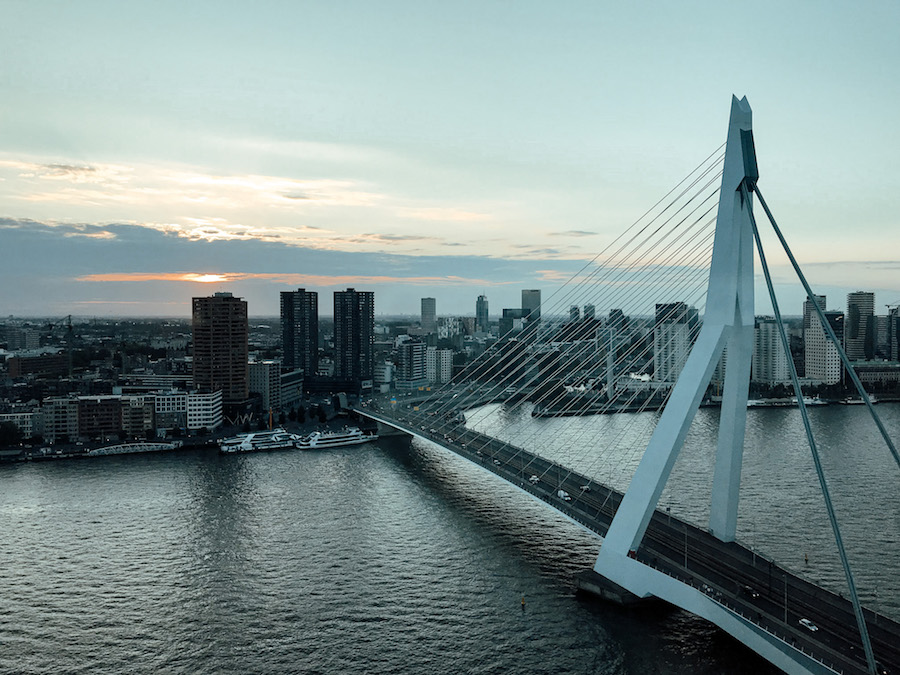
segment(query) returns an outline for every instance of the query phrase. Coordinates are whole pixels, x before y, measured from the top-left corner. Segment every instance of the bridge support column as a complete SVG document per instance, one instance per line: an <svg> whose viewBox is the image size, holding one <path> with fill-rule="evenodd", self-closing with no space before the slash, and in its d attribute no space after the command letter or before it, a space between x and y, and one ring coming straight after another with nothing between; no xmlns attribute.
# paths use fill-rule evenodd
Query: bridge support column
<svg viewBox="0 0 900 675"><path fill-rule="evenodd" d="M396 427L376 421L377 428L377 432L380 437L386 437L391 436L402 437L400 436L410 437L410 435L404 431L401 430Z"/></svg>
<svg viewBox="0 0 900 675"><path fill-rule="evenodd" d="M747 399L755 328L751 325L734 328L727 343L727 372L720 416L717 452L712 488L709 531L722 541L734 541L736 536L738 504L747 410Z"/></svg>
<svg viewBox="0 0 900 675"><path fill-rule="evenodd" d="M754 184L758 177L752 134L752 114L747 100L733 98L726 147L707 297L703 325L604 541L594 569L641 597L648 592L639 578L644 575L622 574L622 568L631 569L633 560L622 561L622 557L634 557L716 366L727 343L726 381L722 407L712 501L710 528L717 537L727 541L735 537L747 398L754 333L753 242L750 199L741 188L747 183Z"/></svg>

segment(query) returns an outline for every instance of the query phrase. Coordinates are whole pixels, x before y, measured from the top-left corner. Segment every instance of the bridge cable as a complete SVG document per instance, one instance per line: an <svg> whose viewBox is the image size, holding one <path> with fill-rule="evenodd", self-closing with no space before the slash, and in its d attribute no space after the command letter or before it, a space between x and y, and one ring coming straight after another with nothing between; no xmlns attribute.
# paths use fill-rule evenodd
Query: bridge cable
<svg viewBox="0 0 900 675"><path fill-rule="evenodd" d="M650 402L650 400L648 400L642 405L641 410L646 409ZM584 411L580 410L576 410L575 413L577 414ZM621 273L623 274L627 274L628 270L626 268L626 270ZM587 399L584 405L589 405L589 401ZM619 359L618 363L620 364L621 363L623 359ZM517 381L521 380L523 378L517 378ZM635 393L632 397L632 400L636 395ZM571 356L571 352L566 355ZM509 378L507 378L507 382L509 382ZM683 223L685 219L682 219ZM570 410L566 412L571 412L571 410ZM499 386L497 387L501 386L503 385L497 385ZM705 289L705 285L704 283L704 287ZM690 243L690 239L689 242L687 243ZM708 253L708 251L705 252ZM698 221L700 220L699 218ZM687 245L686 243L685 246ZM592 344L594 343L589 343ZM609 407L608 405L607 408Z"/></svg>
<svg viewBox="0 0 900 675"><path fill-rule="evenodd" d="M630 412L636 412L632 406L637 396L641 393L639 389L634 389L630 395L623 404L621 395L615 392L607 392L608 401L603 405L597 406L596 402L603 393L602 391L593 397L586 395L580 396L582 403L580 407L574 407L579 399L573 397L572 403L553 412L546 416L554 417L574 415L579 416L589 411L594 412L594 407L599 414L608 412L615 407ZM655 400L654 396L647 396L643 401L637 411L638 412L646 410ZM648 341L643 351L635 357L640 358L650 353L651 345ZM630 349L622 358L618 359L617 363L629 360L634 357ZM590 448L587 443L577 444L585 448L585 455L591 454L595 448ZM607 438L607 445L618 445L617 440ZM591 432L586 426L579 436L583 437ZM601 458L596 457L591 467ZM550 406L554 405L557 401L551 401ZM541 401L537 399L536 405L540 405ZM705 292L705 281L702 286Z"/></svg>
<svg viewBox="0 0 900 675"><path fill-rule="evenodd" d="M646 398L641 405L637 412L645 411L654 400L650 398ZM706 278L701 283L697 285L697 289L700 290L700 298L705 293L706 287ZM583 409L578 409L572 410L570 409L563 412L573 412L577 415L584 411ZM629 404L633 402L634 398L638 395L639 392L635 391L632 395L629 401ZM606 405L603 410L604 412L612 405L613 405L619 401L614 401ZM589 398L585 398L584 408L590 405L591 400ZM703 251L703 255L708 255L711 251L711 246ZM591 433L589 429L585 428L581 435L584 435ZM531 433L533 437L537 437L540 433L540 431L535 431ZM592 468L600 458L599 457L592 462L591 463ZM587 454L593 449L588 449L587 444L584 444ZM482 426L474 420L469 420L477 426ZM527 445L520 442L516 444L521 447ZM615 466L611 467L611 472L615 472ZM632 449L632 458L636 451L636 450ZM684 299L693 300L693 298L689 297ZM649 343L645 351L649 350ZM571 469L569 469L569 474L571 474ZM668 393L667 391L666 400L668 397ZM633 412L635 409L629 409ZM578 460L577 456L573 458ZM624 429L621 433L625 433ZM623 461L621 458L619 462ZM621 362L622 358L618 361ZM578 445L576 442L574 445ZM597 480L595 478L591 480Z"/></svg>
<svg viewBox="0 0 900 675"><path fill-rule="evenodd" d="M841 345L818 303L813 300L813 292L799 266L757 186L755 191L775 232L804 288L808 298L815 309L822 326L830 340L835 346L846 370L858 392L868 409L887 446L900 468L900 455L876 411L870 398L863 387L845 351Z"/></svg>
<svg viewBox="0 0 900 675"><path fill-rule="evenodd" d="M692 260L683 257L676 261L669 261L669 267L674 267L676 264L684 266L693 267L699 258L708 260L707 256L712 247L699 249L701 253ZM591 340L576 340L582 343L579 351L567 350L564 355L570 358L582 356L586 350L587 351L596 347L596 339ZM617 359L616 364L619 366L629 358L635 360L635 356L632 352L634 344L626 353ZM533 381L536 377L532 377L530 381L524 382L522 377L515 379L521 384L520 389L525 387ZM696 235L682 244L682 249L686 249L689 246L693 245ZM571 369L565 364L561 364L556 371L568 372ZM640 277L636 277L631 281L635 282L629 285L633 288L639 285ZM548 374L546 371L541 373L542 379L546 379L548 375L552 377L557 374L552 372ZM574 324L568 323L563 325L563 331ZM539 404L545 402L541 399L534 399L534 402ZM551 405L557 401L550 401ZM569 409L562 412L571 412ZM693 251L699 250L694 247ZM508 380L502 384L507 384Z"/></svg>
<svg viewBox="0 0 900 675"><path fill-rule="evenodd" d="M715 159L713 164L707 168L685 188L656 216L627 241L620 245L619 249L612 253L613 258L620 253L649 227L681 197L715 166L722 161L722 154ZM593 264L601 256L611 248L615 243L624 238L627 233L632 230L671 194L677 190L679 186L677 186L671 190L624 232L615 239L607 248L582 267L566 284L567 286ZM694 173L720 151L723 146L719 147L684 179L678 184L683 185L690 177ZM598 274L597 270L588 275L588 280ZM499 345L503 338L509 336L505 334L497 344ZM554 293L550 300L557 294ZM444 388L451 384L447 383Z"/></svg>
<svg viewBox="0 0 900 675"><path fill-rule="evenodd" d="M514 383L519 384L519 393L541 376L546 380L548 376L553 377L559 372L567 373L569 369L565 363L561 363L557 368L556 372L547 373L546 371L537 376L533 376L527 381L523 381L524 376L517 378ZM596 346L596 340L578 340L583 344L576 350L568 350L564 355L570 358L577 358L583 356L585 352L595 348ZM544 403L545 396L537 399L532 399L534 403L539 405ZM618 361L622 361L633 356L629 351ZM701 249L701 257L705 257L705 254L711 251L711 247L707 249ZM692 237L683 247L684 248L691 244L696 237ZM555 400L548 403L551 407L559 401ZM500 386L510 383L510 379L506 379ZM563 329L564 330L572 324L564 324ZM693 265L696 259L688 262L689 265ZM686 261L683 257L678 263ZM563 413L568 413L568 410L562 410Z"/></svg>
<svg viewBox="0 0 900 675"><path fill-rule="evenodd" d="M648 233L648 228L659 219L661 215L671 210L676 202L705 178L709 173L722 160L720 156L675 197L669 204L646 225L642 228L627 241L622 243L617 251L613 252L611 257L607 258L607 264L593 271L583 280L567 293L570 298L574 295L580 296L579 301L587 295L590 287L598 285L598 276L601 283L608 283L613 286L621 282L630 281L629 285L632 290L631 296L634 296L634 289L640 286L641 275L646 276L654 266L658 269L660 265L659 257L667 248L671 248L677 238L670 241L661 252L651 253L652 247L639 254L635 260L635 254L647 245L649 241L659 234L664 224L659 225ZM485 358L476 368L470 370L470 377L483 375L490 367L494 370L495 376L506 374L494 388L498 390L511 382L519 385L517 392L521 393L523 389L535 379L533 376L530 380L524 375L516 375L515 369L510 373L511 366L507 365L498 372L489 358ZM639 360L640 356L646 355L650 348L650 344L646 343L644 351L637 355L632 352L639 342L630 346L622 356L617 355L614 368L620 369L622 364L628 359L633 363ZM591 397L584 396L580 408L573 408L578 403L577 399L567 406L565 412L580 414L587 411L591 404ZM561 355L568 358L578 357L585 352L596 346L596 341L585 340L583 346L574 352L570 350ZM554 371L539 373L543 378L555 376L570 371L569 365L565 363L565 359L561 358ZM630 258L629 264L615 263L610 266L609 262L615 261L629 246L633 247L631 253L626 253L626 258ZM697 197L689 198L688 203L683 205L670 215L667 222L671 223L684 209L688 205ZM452 399L439 408L439 410L450 408L457 406L465 401L456 402ZM635 265L648 257L650 263L641 266L638 276L634 276ZM642 296L646 300L654 300L650 295L653 291L644 291L643 296L639 294L633 302L637 303ZM636 225L664 201L665 197L637 221ZM644 410L650 405L652 397L647 397L639 409ZM691 237L676 250L686 249L692 242L694 237ZM631 396L628 402L629 406L640 392L636 390ZM682 270L690 271L694 261L690 261ZM709 250L701 247L701 258L707 255ZM712 157L716 155L718 150L701 163L701 167ZM592 468L600 459L598 455L591 464ZM685 215L677 225L683 224L687 219ZM664 233L660 241L664 241L669 235ZM582 433L586 436L591 431L586 428ZM532 435L535 439L540 435L537 430ZM667 262L669 269L673 267L671 259ZM513 405L512 409L524 404L520 402ZM589 263L578 273L582 273L589 267ZM609 409L613 402L611 402L605 406L605 411ZM683 257L678 263L684 265L686 261ZM670 195L677 190L677 186L667 194ZM691 227L701 221L702 217L697 219ZM708 183L701 188L701 192L710 185ZM621 397L615 396L615 402L621 401ZM628 231L615 240L620 241ZM610 470L610 476L615 470L614 465ZM482 425L475 420L470 420L474 424ZM578 276L573 279L566 283L571 284ZM639 241L642 235L644 236L643 242ZM602 253L594 258L595 262ZM589 453L594 449L589 449L585 454ZM719 192L717 187L713 194ZM681 182L682 186L687 179ZM545 308L547 303L542 303ZM703 292L699 297L703 298ZM625 433L624 429L620 435ZM696 169L691 173L696 173ZM606 247L608 252L610 247ZM699 250L694 247L694 251ZM666 401L668 396L667 392Z"/></svg>
<svg viewBox="0 0 900 675"><path fill-rule="evenodd" d="M584 340L579 351L570 351L565 354L569 359L581 356L586 351L595 348L595 342ZM545 380L548 376L552 378L561 371L566 374L570 369L566 363L561 363L557 368L556 372L545 372L541 374ZM537 405L545 404L546 395L532 400ZM560 414L571 414L571 407L567 407L560 410ZM619 362L629 358L633 358L630 349ZM520 389L525 387L533 381L534 377L527 382L522 382ZM558 402L558 397L548 403L551 407ZM507 379L500 386L507 384L511 380ZM523 378L516 378L516 382L521 382ZM513 408L523 404L519 403L513 405ZM709 249L703 249L708 253ZM644 353L649 349L648 345ZM591 405L588 401L585 405ZM611 401L610 405L615 403ZM576 410L575 412L581 412Z"/></svg>
<svg viewBox="0 0 900 675"><path fill-rule="evenodd" d="M604 279L609 283L616 284L620 280L629 276L633 269L626 267L617 266L611 269L608 269ZM502 379L495 387L498 389L504 386L511 381L509 377ZM523 387L529 384L522 381L522 377L517 377L513 383L518 383ZM615 270L619 271L618 277L613 277L611 281L608 276ZM481 364L484 370L492 364L488 363ZM505 368L495 375L499 375L508 369ZM645 274L648 273L649 267L645 267ZM469 374L470 379L474 374ZM644 254L644 258L649 254ZM583 283L582 285L587 285Z"/></svg>
<svg viewBox="0 0 900 675"><path fill-rule="evenodd" d="M471 369L464 375L468 379L473 379L491 367L495 371L493 379L498 381L494 388L499 390L510 382L510 377L498 378L511 367L512 358L507 361L507 365L497 372L496 363L491 361L491 354L501 350L503 346L501 341L493 352L488 352L476 369ZM591 284L605 283L616 284L633 272L631 268L619 265L615 265L607 268L599 283L596 279ZM515 378L515 383L519 383L526 387L521 378ZM589 282L583 282L578 286L587 286ZM594 272L592 276L598 274ZM645 257L650 254L644 254Z"/></svg>
<svg viewBox="0 0 900 675"><path fill-rule="evenodd" d="M818 450L815 442L795 365L790 357L789 341L783 324L771 277L757 227L751 204L746 179L740 186L742 195L748 205L748 212L761 265L765 278L783 347L787 356L793 385L815 468L848 586L858 627L865 652L870 675L876 675L876 665L866 623L859 600L852 572L842 538Z"/></svg>

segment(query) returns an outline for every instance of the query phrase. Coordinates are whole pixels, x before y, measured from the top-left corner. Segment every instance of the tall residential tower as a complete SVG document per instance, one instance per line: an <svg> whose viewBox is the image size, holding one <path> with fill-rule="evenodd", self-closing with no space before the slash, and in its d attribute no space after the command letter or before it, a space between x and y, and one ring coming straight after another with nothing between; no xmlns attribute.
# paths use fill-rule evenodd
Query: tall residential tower
<svg viewBox="0 0 900 675"><path fill-rule="evenodd" d="M350 379L360 382L373 379L374 309L374 293L369 291L356 291L349 287L347 291L334 291L334 332L335 354L335 377Z"/></svg>
<svg viewBox="0 0 900 675"><path fill-rule="evenodd" d="M193 360L193 384L196 389L205 392L222 391L222 400L225 405L241 403L248 398L248 314L246 301L235 297L231 293L221 292L209 297L195 297L192 301Z"/></svg>
<svg viewBox="0 0 900 675"><path fill-rule="evenodd" d="M281 292L281 311L282 341L284 358L283 363L284 367L291 370L302 369L307 377L316 375L318 370L318 298L316 292L302 289Z"/></svg>

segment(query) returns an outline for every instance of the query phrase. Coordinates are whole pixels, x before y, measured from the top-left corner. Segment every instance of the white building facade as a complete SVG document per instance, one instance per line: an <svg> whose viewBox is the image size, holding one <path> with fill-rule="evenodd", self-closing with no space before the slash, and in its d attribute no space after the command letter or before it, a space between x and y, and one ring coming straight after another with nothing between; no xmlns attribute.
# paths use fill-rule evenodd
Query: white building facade
<svg viewBox="0 0 900 675"><path fill-rule="evenodd" d="M249 362L249 382L248 387L250 392L260 394L262 401L262 406L264 410L280 411L282 407L281 392L281 362L274 360Z"/></svg>
<svg viewBox="0 0 900 675"><path fill-rule="evenodd" d="M453 354L452 350L444 349L438 349L434 347L428 347L426 354L426 377L430 384L441 384L448 383L452 376L452 362Z"/></svg>
<svg viewBox="0 0 900 675"><path fill-rule="evenodd" d="M782 343L778 322L772 317L757 317L756 322L754 348L752 359L752 380L769 383L782 383L790 381L790 365Z"/></svg>
<svg viewBox="0 0 900 675"><path fill-rule="evenodd" d="M810 324L805 336L805 371L807 379L819 381L828 385L840 383L842 377L842 365L837 346L829 340L818 315L813 315L810 320ZM840 312L825 312L825 316L835 333L838 340L843 339L843 327L844 315Z"/></svg>
<svg viewBox="0 0 900 675"><path fill-rule="evenodd" d="M159 393L154 396L154 403L156 423L157 428L186 428L190 430L198 430L204 428L211 430L221 425L223 421L222 402L222 390L208 393L173 391Z"/></svg>

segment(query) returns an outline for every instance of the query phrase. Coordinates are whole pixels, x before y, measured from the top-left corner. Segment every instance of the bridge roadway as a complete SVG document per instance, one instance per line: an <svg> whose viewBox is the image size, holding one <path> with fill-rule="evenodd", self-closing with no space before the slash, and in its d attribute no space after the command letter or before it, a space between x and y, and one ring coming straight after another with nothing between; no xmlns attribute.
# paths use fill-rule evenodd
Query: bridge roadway
<svg viewBox="0 0 900 675"><path fill-rule="evenodd" d="M702 591L730 611L738 614L774 638L783 651L801 650L835 672L867 673L864 653L850 601L801 578L741 544L722 542L703 529L656 509L637 554L637 560ZM604 537L623 497L621 493L527 451L445 419L399 410L386 410L375 406L356 410L360 415L432 441L493 473L553 507L583 527ZM866 609L865 614L872 644L881 673L900 673L900 623ZM817 628L814 632L798 624L801 617L812 621ZM569 500L559 496L560 489L569 495Z"/></svg>

